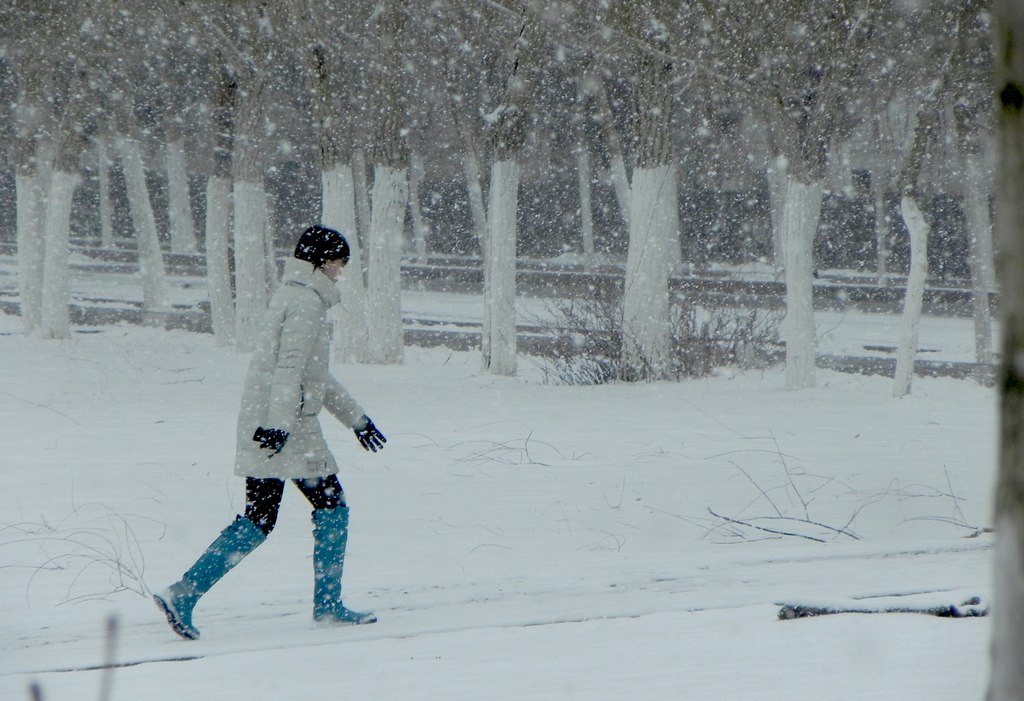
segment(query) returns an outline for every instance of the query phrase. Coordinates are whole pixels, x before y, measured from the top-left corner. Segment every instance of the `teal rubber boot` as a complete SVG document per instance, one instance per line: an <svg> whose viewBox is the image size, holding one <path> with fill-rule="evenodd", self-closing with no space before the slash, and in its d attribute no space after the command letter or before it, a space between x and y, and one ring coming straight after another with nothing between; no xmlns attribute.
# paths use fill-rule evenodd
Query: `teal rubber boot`
<svg viewBox="0 0 1024 701"><path fill-rule="evenodd" d="M314 556L314 598L313 619L319 623L341 625L353 625L374 623L378 620L373 613L356 611L346 608L342 602L342 578L348 535L349 508L344 506L333 509L318 509L313 512Z"/></svg>
<svg viewBox="0 0 1024 701"><path fill-rule="evenodd" d="M192 612L199 599L230 570L264 541L267 536L247 518L239 515L234 522L225 528L181 579L166 589L153 595L154 601L163 612L175 633L188 640L199 639L200 631L192 624Z"/></svg>

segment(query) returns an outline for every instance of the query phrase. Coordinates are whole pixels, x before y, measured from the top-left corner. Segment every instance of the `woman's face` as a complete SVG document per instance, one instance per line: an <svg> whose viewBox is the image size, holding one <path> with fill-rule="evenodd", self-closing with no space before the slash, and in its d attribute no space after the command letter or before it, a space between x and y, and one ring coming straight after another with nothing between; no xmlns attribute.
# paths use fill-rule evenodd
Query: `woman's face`
<svg viewBox="0 0 1024 701"><path fill-rule="evenodd" d="M324 273L332 282L336 282L340 276L345 264L342 259L335 259L324 263L322 269Z"/></svg>

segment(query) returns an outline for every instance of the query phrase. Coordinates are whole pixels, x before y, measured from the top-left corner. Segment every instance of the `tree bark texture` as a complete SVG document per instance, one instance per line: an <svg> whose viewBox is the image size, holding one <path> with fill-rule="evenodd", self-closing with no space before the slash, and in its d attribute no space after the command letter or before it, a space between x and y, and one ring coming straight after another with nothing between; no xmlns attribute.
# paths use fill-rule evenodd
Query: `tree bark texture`
<svg viewBox="0 0 1024 701"><path fill-rule="evenodd" d="M367 264L369 355L375 363L401 363L403 358L404 334L401 307L401 259L403 248L405 214L408 206L408 174L409 148L407 134L408 118L401 62L401 42L404 35L404 8L395 0L384 0L376 17L376 78L377 88L374 104L374 130L373 149L374 181L372 189L370 223L367 245Z"/></svg>
<svg viewBox="0 0 1024 701"><path fill-rule="evenodd" d="M671 86L674 72L672 63L658 51L636 48L633 54L635 73L633 120L636 126L635 159L628 212L629 234L623 303L622 353L625 379L636 380L666 379L672 372L669 362L671 335L669 315L668 280L672 255L671 246L678 248L676 182L671 134ZM628 13L623 20L628 31L642 40L645 36L637 16Z"/></svg>
<svg viewBox="0 0 1024 701"><path fill-rule="evenodd" d="M138 140L128 135L119 135L115 141L124 172L132 221L136 236L143 293L143 312L154 312L158 315L170 308L163 257L148 189L146 184L145 171L140 144Z"/></svg>
<svg viewBox="0 0 1024 701"><path fill-rule="evenodd" d="M234 299L231 267L230 236L232 228L232 192L231 169L233 142L234 113L237 96L237 84L233 72L221 63L212 71L215 84L210 112L211 157L206 185L205 253L212 328L218 343L224 346L234 346Z"/></svg>
<svg viewBox="0 0 1024 701"><path fill-rule="evenodd" d="M168 129L168 141L165 145L165 168L167 180L168 206L171 251L175 253L195 253L197 244L191 206L184 136L172 129Z"/></svg>
<svg viewBox="0 0 1024 701"><path fill-rule="evenodd" d="M501 103L488 118L490 129L489 136L493 157L488 195L487 236L484 248L484 297L482 351L482 366L485 371L500 375L513 375L517 369L516 306L516 288L515 277L518 233L517 218L521 167L519 161L527 136L532 85L530 72L537 48L530 45L537 39L536 21L528 7L524 7L522 23L510 53L510 66Z"/></svg>
<svg viewBox="0 0 1024 701"><path fill-rule="evenodd" d="M110 172L111 162L109 154L109 135L101 132L95 139L96 164L98 177L98 205L100 221L100 239L101 247L110 249L113 245L113 210L110 192Z"/></svg>
<svg viewBox="0 0 1024 701"><path fill-rule="evenodd" d="M969 259L971 272L975 333L975 360L980 365L991 365L994 360L991 304L990 295L995 291L993 265L994 267L991 218L989 208L987 178L983 177L978 156L968 156L967 160L964 199L965 216L970 247Z"/></svg>
<svg viewBox="0 0 1024 701"><path fill-rule="evenodd" d="M1014 0L995 0L993 7L995 74L994 87L997 118L996 227L1000 250L1001 317L1003 326L1003 348L999 371L1000 401L1000 434L999 467L995 501L994 610L999 612L992 624L989 701L1017 701L1024 697L1024 667L1020 664L1024 651L1024 360L1024 188L1024 6Z"/></svg>

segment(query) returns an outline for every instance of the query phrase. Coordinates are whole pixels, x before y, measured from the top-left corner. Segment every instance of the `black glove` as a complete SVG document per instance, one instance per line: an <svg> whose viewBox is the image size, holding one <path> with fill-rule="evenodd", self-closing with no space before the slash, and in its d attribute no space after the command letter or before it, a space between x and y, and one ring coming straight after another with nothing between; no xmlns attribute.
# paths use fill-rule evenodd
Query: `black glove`
<svg viewBox="0 0 1024 701"><path fill-rule="evenodd" d="M284 446L289 436L289 432L282 429L273 428L267 429L262 427L258 427L253 436L252 440L259 442L261 449L268 449L272 451L272 455L280 453Z"/></svg>
<svg viewBox="0 0 1024 701"><path fill-rule="evenodd" d="M365 415L353 426L354 433L364 449L375 452L383 448L387 440L384 435L380 432L369 417Z"/></svg>

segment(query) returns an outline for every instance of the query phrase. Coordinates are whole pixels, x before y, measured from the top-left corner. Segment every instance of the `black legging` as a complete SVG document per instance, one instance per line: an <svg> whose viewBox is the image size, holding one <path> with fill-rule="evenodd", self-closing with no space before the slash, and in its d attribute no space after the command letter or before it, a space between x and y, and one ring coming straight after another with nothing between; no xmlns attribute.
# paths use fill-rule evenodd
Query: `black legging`
<svg viewBox="0 0 1024 701"><path fill-rule="evenodd" d="M284 480L275 478L262 478L246 477L246 498L245 517L262 530L268 536L275 526L283 493ZM344 491L336 475L326 477L309 479L293 479L294 483L315 509L332 509L346 505Z"/></svg>

